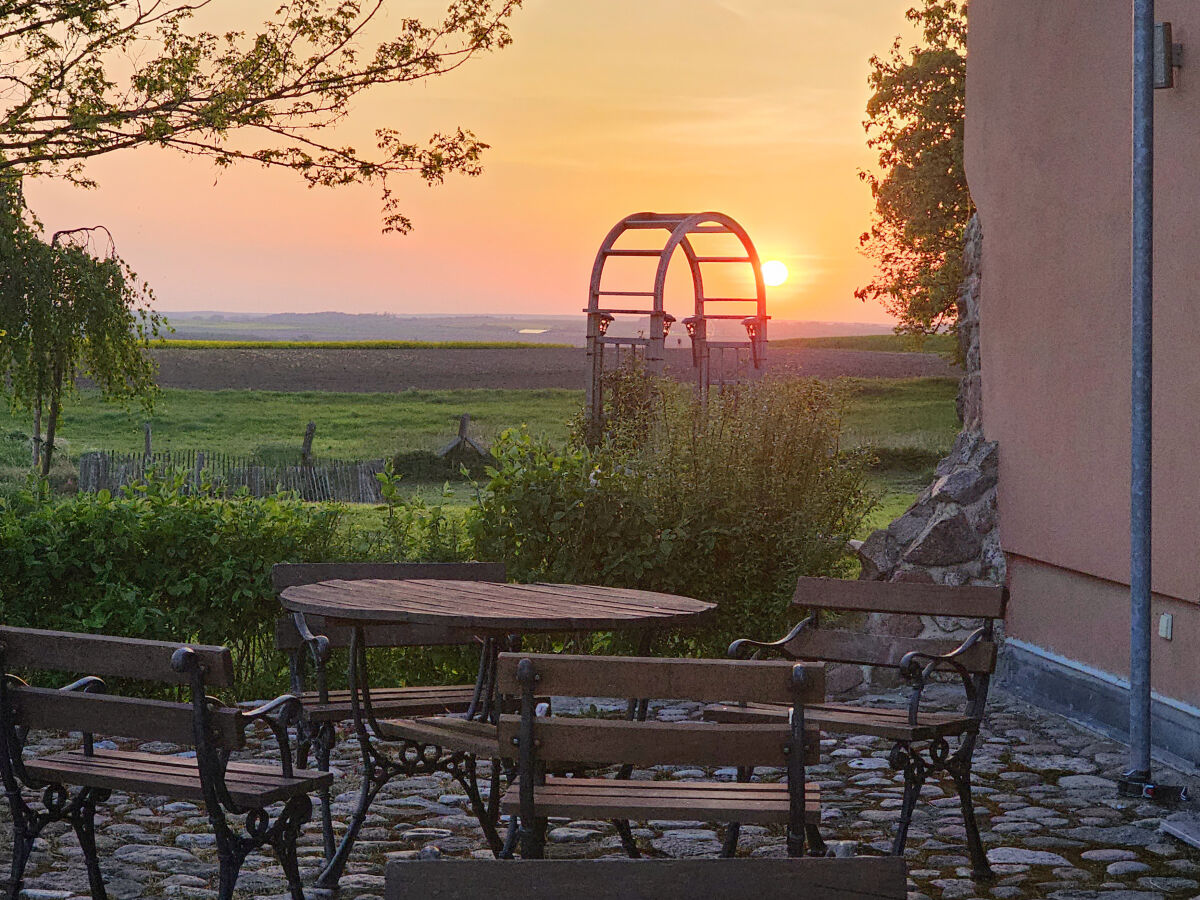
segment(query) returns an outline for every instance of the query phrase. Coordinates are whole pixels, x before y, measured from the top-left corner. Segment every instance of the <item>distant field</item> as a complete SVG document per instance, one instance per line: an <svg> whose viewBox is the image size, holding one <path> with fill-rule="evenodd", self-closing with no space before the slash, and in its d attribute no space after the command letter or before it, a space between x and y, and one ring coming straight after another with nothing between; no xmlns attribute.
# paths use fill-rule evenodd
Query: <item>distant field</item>
<svg viewBox="0 0 1200 900"><path fill-rule="evenodd" d="M293 349L374 350L416 349L426 350L449 349L494 349L569 348L573 345L562 343L542 343L511 341L408 341L402 340L352 341L230 340L181 340L169 339L155 346L166 349L183 350Z"/></svg>
<svg viewBox="0 0 1200 900"><path fill-rule="evenodd" d="M830 337L799 338L771 341L771 347L790 347L888 352L922 352L954 355L957 349L957 337L951 333L927 336L892 334L876 334Z"/></svg>
<svg viewBox="0 0 1200 900"><path fill-rule="evenodd" d="M453 437L461 413L472 415L472 435L489 442L503 429L522 425L557 442L566 439L568 421L583 405L582 390L457 390L366 393L165 390L151 419L154 445L159 450L207 449L238 456L298 449L308 420L317 424L313 450L317 456L346 459L377 458L404 450L436 449ZM839 379L836 383L849 393L844 425L848 442L875 445L884 468L918 469L932 465L950 447L958 428L954 405L957 382L951 378L917 378L913 379ZM101 402L96 391L85 391L67 405L59 431L72 456L90 449L132 451L142 449L144 413ZM5 411L0 414L0 431L28 435L28 419Z"/></svg>

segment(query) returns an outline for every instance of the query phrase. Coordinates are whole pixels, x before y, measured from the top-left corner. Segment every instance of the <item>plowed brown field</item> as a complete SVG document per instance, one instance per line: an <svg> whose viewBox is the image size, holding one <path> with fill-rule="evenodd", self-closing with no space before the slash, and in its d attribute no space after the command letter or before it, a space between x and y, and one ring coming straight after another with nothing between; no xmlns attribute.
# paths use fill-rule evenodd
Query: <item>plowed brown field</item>
<svg viewBox="0 0 1200 900"><path fill-rule="evenodd" d="M393 392L409 389L526 389L549 388L582 389L586 378L585 350L574 348L500 349L288 349L165 349L154 351L160 367L158 383L163 387L205 390L236 389L295 391ZM942 376L958 377L962 371L935 354L858 351L808 348L779 348L770 350L770 371L828 379L841 376L895 378ZM667 350L668 370L682 377L691 377L690 350Z"/></svg>

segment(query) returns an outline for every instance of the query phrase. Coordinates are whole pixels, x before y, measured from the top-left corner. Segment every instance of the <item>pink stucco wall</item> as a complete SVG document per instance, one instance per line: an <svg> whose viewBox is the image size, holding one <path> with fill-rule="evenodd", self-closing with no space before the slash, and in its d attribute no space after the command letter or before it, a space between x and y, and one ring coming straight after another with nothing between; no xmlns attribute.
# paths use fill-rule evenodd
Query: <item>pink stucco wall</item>
<svg viewBox="0 0 1200 900"><path fill-rule="evenodd" d="M1002 544L1013 559L1011 635L1121 676L1128 671L1129 431L1130 3L1086 0L972 0L968 72L967 173L984 229L982 345L985 428L1001 447L1000 514ZM1175 90L1156 92L1157 165L1155 347L1154 586L1158 608L1176 615L1174 642L1155 640L1155 690L1190 703L1200 703L1200 374L1200 5L1192 0L1159 0L1157 18L1171 21L1193 67L1181 70Z"/></svg>

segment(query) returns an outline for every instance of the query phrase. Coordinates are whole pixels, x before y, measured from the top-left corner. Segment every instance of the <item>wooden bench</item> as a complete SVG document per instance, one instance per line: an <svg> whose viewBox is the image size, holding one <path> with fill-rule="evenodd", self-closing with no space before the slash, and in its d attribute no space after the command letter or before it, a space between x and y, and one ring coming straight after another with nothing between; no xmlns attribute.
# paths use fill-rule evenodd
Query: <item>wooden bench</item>
<svg viewBox="0 0 1200 900"><path fill-rule="evenodd" d="M303 768L310 750L314 753L318 768L328 771L331 752L336 740L335 723L352 719L352 691L328 689L326 667L331 650L350 647L352 628L327 623L322 617L286 616L276 622L276 647L288 654L292 690L302 701L302 718L297 742L296 765ZM271 571L276 594L290 587L331 580L384 580L429 579L506 582L505 565L497 563L331 563L327 564L276 564ZM467 711L475 697L475 684L369 688L372 716L390 720L449 715ZM463 645L477 643L473 632L425 625L374 625L365 626L364 637L369 648ZM329 797L322 793L321 818L326 859L332 859L336 851ZM312 661L315 672L314 689L306 689L306 663Z"/></svg>
<svg viewBox="0 0 1200 900"><path fill-rule="evenodd" d="M459 900L472 897L487 897L491 900L605 900L698 900L703 897L734 898L751 896L759 900L904 900L907 895L904 860L885 856L842 859L655 859L633 863L622 860L549 860L533 862L465 860L394 860L387 865L384 900Z"/></svg>
<svg viewBox="0 0 1200 900"><path fill-rule="evenodd" d="M37 836L50 822L67 821L74 827L86 864L93 898L104 900L106 894L97 854L94 823L96 808L113 791L133 792L203 803L214 831L219 859L219 898L231 898L242 862L255 849L270 844L283 868L293 898L303 899L296 850L298 833L311 814L309 792L329 787L329 773L293 769L286 724L299 713L299 700L288 694L249 712L225 706L205 694L208 687L228 687L233 681L232 661L227 648L5 627L0 626L0 671L30 670L84 673L88 675L60 689L35 688L13 673L0 677L0 766L13 820L13 858L9 897L20 896L24 871ZM106 694L101 676L140 679L190 687L190 704ZM245 747L245 728L257 720L269 725L280 747L282 765L227 761L229 752ZM23 751L30 729L82 732L82 748L26 760ZM124 750L94 749L94 734L194 746L195 758ZM229 816L245 816L245 834L231 826ZM278 802L284 805L274 816L266 808ZM29 800L29 792L39 792L41 802Z"/></svg>
<svg viewBox="0 0 1200 900"><path fill-rule="evenodd" d="M807 709L808 721L825 731L878 736L893 742L890 764L905 773L905 788L893 853L903 855L911 819L922 786L929 777L942 772L952 779L960 800L975 878L989 878L991 873L979 834L971 793L971 771L974 748L984 714L990 678L995 669L997 653L993 624L1004 617L1008 591L1002 587L870 582L817 578L800 578L792 602L809 613L787 636L770 644L744 639L733 642L728 653L735 658L752 649L756 655L778 653L787 659L867 665L894 668L912 689L906 707L896 708L824 702ZM914 616L927 615L978 620L982 623L964 641L876 635L848 629L824 627L820 620L823 613L874 613ZM707 706L704 717L710 721L750 725L786 719L787 708L771 704L724 702ZM935 673L949 673L960 679L965 695L962 710L950 713L929 711L921 708L922 691ZM958 744L951 752L949 738L955 738Z"/></svg>
<svg viewBox="0 0 1200 900"><path fill-rule="evenodd" d="M804 779L806 756L816 758L818 743L815 729L805 732L805 707L824 698L824 669L817 664L758 661L633 658L508 653L500 655L497 674L500 692L521 697L521 715L501 715L498 732L501 747L512 747L518 759L518 780L501 798L501 810L513 816L503 856L511 856L519 839L523 858L543 857L548 816L613 819L630 856L639 854L626 820L668 819L787 824L788 855L803 855L806 829L820 821L819 791ZM558 696L644 697L706 699L715 697L788 703L791 720L729 729L692 721L672 723L573 717L536 717L537 692ZM788 773L788 783L674 782L595 778L558 778L545 775L546 763L735 766L784 766Z"/></svg>

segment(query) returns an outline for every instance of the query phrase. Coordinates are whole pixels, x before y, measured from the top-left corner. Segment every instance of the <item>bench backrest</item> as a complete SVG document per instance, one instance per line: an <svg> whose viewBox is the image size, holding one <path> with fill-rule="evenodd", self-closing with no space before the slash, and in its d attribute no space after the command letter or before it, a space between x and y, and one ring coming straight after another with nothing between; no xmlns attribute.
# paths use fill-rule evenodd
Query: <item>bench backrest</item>
<svg viewBox="0 0 1200 900"><path fill-rule="evenodd" d="M176 684L191 684L191 674L173 669L172 656L183 647L188 647L203 670L203 679L206 686L228 687L233 683L233 665L228 648L89 634L61 632L0 626L0 657L5 672L23 669L65 672L88 676L108 676ZM12 725L41 729L84 732L192 745L195 741L193 704L119 696L80 690L69 691L32 687L11 679L6 688ZM221 746L234 749L244 746L244 724L240 711L230 708L211 708L207 718Z"/></svg>
<svg viewBox="0 0 1200 900"><path fill-rule="evenodd" d="M520 695L523 689L518 670L524 660L532 662L538 695L585 697L625 697L747 701L816 704L825 698L823 667L817 664L801 664L805 679L797 694L792 687L795 663L784 661L753 661L582 656L558 654L501 653L496 673L501 694ZM643 722L585 717L537 718L533 725L538 757L559 762L612 762L646 766L658 764L784 766L791 727L785 723L720 728L704 722ZM501 746L512 746L520 737L522 716L510 715L500 717L499 734ZM818 749L815 730L806 741L806 757L815 763Z"/></svg>
<svg viewBox="0 0 1200 900"><path fill-rule="evenodd" d="M905 861L898 857L828 858L657 859L634 862L610 859L589 860L394 860L386 867L385 900L400 900L418 896L425 900L458 900L465 897L486 896L495 900L605 900L616 896L625 900L696 900L703 897L755 896L756 900L903 900L907 895Z"/></svg>
<svg viewBox="0 0 1200 900"><path fill-rule="evenodd" d="M985 674L994 672L998 649L990 634L990 623L1004 617L1008 596L1007 588L990 586L953 586L934 584L880 582L801 577L793 596L793 605L812 612L871 612L915 616L926 615L980 620L988 630L973 646L957 659L970 673ZM946 654L960 645L960 640L865 634L860 631L823 627L802 629L787 645L785 651L794 658L889 667L898 667L904 655L913 651L934 655Z"/></svg>
<svg viewBox="0 0 1200 900"><path fill-rule="evenodd" d="M89 634L0 626L0 648L7 671L26 668L89 675L119 677L178 684L190 684L190 675L172 669L172 656L182 646L189 646L204 669L206 685L225 687L233 685L234 673L230 652L226 647L187 644L95 634Z"/></svg>
<svg viewBox="0 0 1200 900"><path fill-rule="evenodd" d="M503 563L469 562L465 563L352 563L276 564L272 570L272 583L277 594L290 587L332 580L388 580L421 579L506 582L506 569ZM436 646L473 643L476 637L469 631L438 626L409 624L366 625L363 632L368 647ZM320 616L306 616L306 623L312 633L326 636L332 648L349 648L352 631L349 627L326 624ZM276 648L288 652L297 651L304 644L290 615L276 621Z"/></svg>

